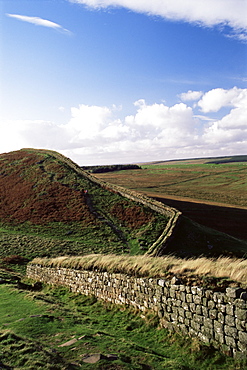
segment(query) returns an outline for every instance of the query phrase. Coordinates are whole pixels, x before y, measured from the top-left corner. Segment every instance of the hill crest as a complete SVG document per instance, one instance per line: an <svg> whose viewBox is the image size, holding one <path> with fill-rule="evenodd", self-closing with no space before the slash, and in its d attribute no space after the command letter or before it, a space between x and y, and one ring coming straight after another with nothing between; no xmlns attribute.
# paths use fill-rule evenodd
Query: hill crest
<svg viewBox="0 0 247 370"><path fill-rule="evenodd" d="M108 251L106 245L108 244L109 251L135 253L144 253L156 241L164 238L164 229L171 226L170 220L177 210L162 205L145 197L116 186L111 185L97 179L84 171L76 164L69 159L58 153L47 150L24 149L0 155L0 201L1 205L0 216L2 227L6 227L21 233L66 240L81 244L88 248L90 252ZM162 211L157 212L157 208L161 207ZM84 253L84 247L80 253Z"/></svg>
<svg viewBox="0 0 247 370"><path fill-rule="evenodd" d="M21 150L0 155L0 242L2 255L9 255L11 251L29 258L41 256L80 255L91 253L126 253L134 255L142 254L161 255L169 253L184 257L203 255L214 256L231 253L242 257L247 251L247 243L199 225L182 216L180 212L148 197L131 190L107 183L82 170L77 164L60 154L50 150L23 149Z"/></svg>

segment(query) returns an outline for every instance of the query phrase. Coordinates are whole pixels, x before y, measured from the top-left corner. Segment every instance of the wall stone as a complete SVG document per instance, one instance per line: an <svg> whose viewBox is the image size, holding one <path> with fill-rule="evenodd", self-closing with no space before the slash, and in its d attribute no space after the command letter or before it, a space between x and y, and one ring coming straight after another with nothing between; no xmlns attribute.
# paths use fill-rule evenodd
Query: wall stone
<svg viewBox="0 0 247 370"><path fill-rule="evenodd" d="M160 236L150 247L146 254L154 256L162 255L162 251L166 248L172 238L175 231L179 224L182 213L178 210L172 207L170 207L158 201L148 197L133 190L128 189L117 185L108 183L84 171L83 176L87 177L91 181L98 184L103 188L116 193L124 197L134 201L140 203L161 214L165 216L169 219L167 223L165 228Z"/></svg>
<svg viewBox="0 0 247 370"><path fill-rule="evenodd" d="M161 325L172 331L176 331L189 336L198 338L201 342L212 345L235 357L247 357L247 310L246 291L239 288L227 288L225 293L217 292L196 286L189 286L181 285L174 277L170 282L160 278L139 278L122 274L94 271L88 271L72 269L47 267L30 263L27 267L27 276L31 279L49 284L67 286L71 291L87 295L93 295L99 299L117 304L131 305L141 311L153 311L159 316Z"/></svg>

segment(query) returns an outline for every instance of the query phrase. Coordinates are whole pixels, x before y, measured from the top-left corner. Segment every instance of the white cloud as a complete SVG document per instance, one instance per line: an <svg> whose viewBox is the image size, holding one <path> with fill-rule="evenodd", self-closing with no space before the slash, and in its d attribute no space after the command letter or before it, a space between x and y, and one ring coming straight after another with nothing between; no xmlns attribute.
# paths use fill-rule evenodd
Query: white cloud
<svg viewBox="0 0 247 370"><path fill-rule="evenodd" d="M220 110L221 108L229 106L236 106L243 105L246 101L247 89L240 89L236 87L232 87L234 88L227 90L220 88L215 89L211 90L205 94L203 95L202 99L198 102L198 106L200 107L202 112L206 113L211 112L216 112Z"/></svg>
<svg viewBox="0 0 247 370"><path fill-rule="evenodd" d="M135 130L137 138L141 140L148 140L150 144L156 147L169 147L173 146L177 147L183 144L189 140L193 140L194 134L194 126L193 113L191 108L182 103L169 107L163 104L159 104L147 105L145 100L141 99L134 104L138 107L136 115L126 117L125 122L128 126Z"/></svg>
<svg viewBox="0 0 247 370"><path fill-rule="evenodd" d="M205 127L203 139L207 144L216 146L217 147L222 147L223 143L227 147L232 149L239 148L244 149L243 154L246 154L247 142L247 89L240 89L234 88L230 90L216 89L219 90L219 97L214 105L214 109L229 105L233 106L229 113L227 114L221 119L214 122ZM206 102L207 111L210 111L209 102L212 99L208 99ZM215 90L210 90L206 95L212 93L214 97L215 94Z"/></svg>
<svg viewBox="0 0 247 370"><path fill-rule="evenodd" d="M183 93L178 96L180 97L182 101L194 101L198 100L202 97L203 93L202 91L193 91L189 90L187 93Z"/></svg>
<svg viewBox="0 0 247 370"><path fill-rule="evenodd" d="M247 4L246 0L180 0L114 0L68 0L71 2L85 5L92 8L124 7L133 11L153 15L160 16L166 19L177 21L183 21L209 27L218 26L229 26L233 31L232 35L239 38L241 40L245 41L247 36Z"/></svg>
<svg viewBox="0 0 247 370"><path fill-rule="evenodd" d="M163 104L148 105L144 100L140 100L135 103L137 110L135 115L128 116L122 120L114 116L120 111L114 107L105 107L81 105L77 108L73 107L71 111L71 118L66 125L57 125L51 122L41 121L16 121L0 128L0 147L4 149L4 143L9 143L9 151L23 147L48 148L64 152L65 155L69 155L83 163L90 161L96 164L104 158L110 158L110 162L131 162L156 155L157 151L162 151L166 148L178 148L187 144L191 145L196 137L195 132L192 109L182 103L169 107Z"/></svg>
<svg viewBox="0 0 247 370"><path fill-rule="evenodd" d="M0 124L0 147L2 152L7 151L15 150L23 147L46 148L48 149L51 148L63 149L67 147L67 136L62 127L57 125L53 122L46 121L40 120L18 120L16 121L10 121Z"/></svg>
<svg viewBox="0 0 247 370"><path fill-rule="evenodd" d="M197 108L181 103L169 107L165 103L157 104L148 104L143 98L134 103L136 110L134 114L119 118L121 108L101 106L89 106L84 104L71 108L71 119L63 125L41 120L30 121L24 120L0 123L0 144L1 152L19 149L23 147L44 148L56 150L71 158L80 164L130 163L155 160L209 156L217 155L246 154L247 140L247 89L234 88L229 90L217 89L206 92L200 101L204 101L203 106L206 111L204 115L196 114ZM222 106L229 105L228 113L224 113L220 119L213 119L207 116L206 112L213 112L216 108L214 99L208 99L212 95L215 99L215 94L220 97L217 101L217 109Z"/></svg>
<svg viewBox="0 0 247 370"><path fill-rule="evenodd" d="M208 116L200 115L195 115L192 117L197 118L203 121L215 121L215 119L207 117Z"/></svg>
<svg viewBox="0 0 247 370"><path fill-rule="evenodd" d="M92 106L81 104L79 108L71 107L71 113L72 117L68 123L64 128L70 137L70 143L87 146L89 142L97 143L101 143L109 139L118 137L120 132L122 135L124 131L121 121L118 119L114 119L113 114L115 107L110 108L106 107Z"/></svg>
<svg viewBox="0 0 247 370"><path fill-rule="evenodd" d="M11 14L7 13L6 15L9 17L17 19L21 21L22 21L33 24L37 26L41 26L50 28L67 33L71 33L70 31L64 28L60 25L51 21L38 17L24 16L26 15Z"/></svg>
<svg viewBox="0 0 247 370"><path fill-rule="evenodd" d="M219 121L212 124L208 128L203 136L203 140L209 145L213 145L215 149L221 148L223 145L228 147L234 150L240 143L244 149L245 146L245 155L247 144L247 128L243 129L237 128L232 128L230 129L226 127Z"/></svg>

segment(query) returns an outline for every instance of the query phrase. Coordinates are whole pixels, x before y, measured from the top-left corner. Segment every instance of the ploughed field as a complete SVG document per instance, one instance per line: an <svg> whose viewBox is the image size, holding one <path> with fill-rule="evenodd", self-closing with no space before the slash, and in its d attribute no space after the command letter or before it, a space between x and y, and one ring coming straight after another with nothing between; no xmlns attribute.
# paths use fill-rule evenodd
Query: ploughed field
<svg viewBox="0 0 247 370"><path fill-rule="evenodd" d="M214 159L216 160L195 160L160 162L157 164L149 164L141 165L141 169L96 174L97 177L106 181L141 192L181 211L184 215L201 224L242 239L247 240L246 218L247 218L247 162L234 162Z"/></svg>

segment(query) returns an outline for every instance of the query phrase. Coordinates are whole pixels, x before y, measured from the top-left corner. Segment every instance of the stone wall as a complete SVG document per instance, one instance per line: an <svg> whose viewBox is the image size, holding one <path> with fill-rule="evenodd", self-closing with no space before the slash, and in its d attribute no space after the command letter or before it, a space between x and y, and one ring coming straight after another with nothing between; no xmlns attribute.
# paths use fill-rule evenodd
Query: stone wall
<svg viewBox="0 0 247 370"><path fill-rule="evenodd" d="M189 336L198 338L201 342L212 345L233 356L247 357L247 292L240 288L227 288L225 292L217 292L196 286L189 286L181 285L175 276L170 282L160 278L137 278L122 274L116 274L105 272L46 267L30 263L27 268L27 276L31 279L49 284L67 286L72 291L87 295L94 295L99 299L117 304L130 305L142 311L150 310L156 313L159 317L162 325L172 331L176 331Z"/></svg>
<svg viewBox="0 0 247 370"><path fill-rule="evenodd" d="M162 255L165 249L173 238L174 232L179 224L180 218L182 214L179 210L168 206L162 203L137 192L114 184L111 184L100 179L86 171L82 170L78 165L68 158L64 157L62 154L52 151L45 151L65 163L71 168L80 176L82 176L86 178L90 181L97 184L103 188L112 192L117 193L122 196L129 199L142 204L159 213L166 216L168 219L167 225L158 239L151 245L146 254L154 256Z"/></svg>
<svg viewBox="0 0 247 370"><path fill-rule="evenodd" d="M93 182L96 183L106 190L111 191L117 193L122 196L136 202L140 203L161 214L165 216L169 219L165 228L159 238L151 245L146 253L151 256L155 256L162 255L164 250L167 246L173 237L175 230L179 224L180 218L183 215L180 211L172 207L170 207L156 200L139 193L133 190L128 189L117 185L108 183L84 171L83 175Z"/></svg>

